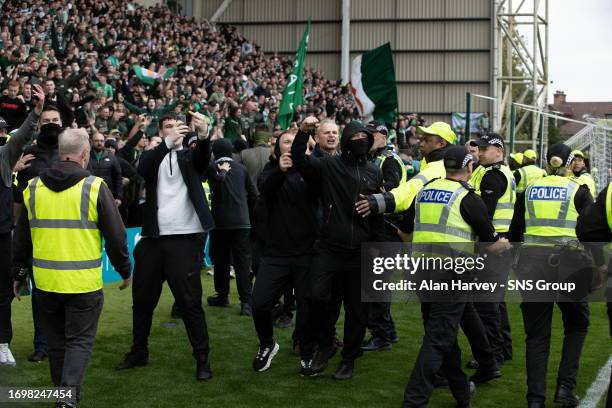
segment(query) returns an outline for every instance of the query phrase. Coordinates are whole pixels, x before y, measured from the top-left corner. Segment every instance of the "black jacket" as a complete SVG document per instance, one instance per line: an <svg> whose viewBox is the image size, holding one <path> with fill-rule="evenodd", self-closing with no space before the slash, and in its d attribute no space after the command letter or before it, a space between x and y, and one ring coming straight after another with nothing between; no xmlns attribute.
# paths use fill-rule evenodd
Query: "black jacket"
<svg viewBox="0 0 612 408"><path fill-rule="evenodd" d="M263 238L265 242L263 256L299 256L311 251L317 236L317 225L316 212L317 198L314 192L307 184L297 170L291 168L284 172L279 168L277 159L271 158L264 168L258 179L258 183L261 199L265 200L265 206L267 214Z"/></svg>
<svg viewBox="0 0 612 408"><path fill-rule="evenodd" d="M343 132L341 139L341 155L319 158L305 155L306 146L310 135L301 131L296 136L292 144L291 155L294 166L309 184L316 187L320 185L323 210L323 222L320 239L321 248L334 252L351 253L359 253L361 244L370 241L384 241L384 227L382 215L372 214L364 218L355 211L355 202L360 199L360 194L365 195L379 193L382 186L382 174L379 168L365 160L359 161L349 155L347 146L349 139ZM370 135L370 147L373 142Z"/></svg>
<svg viewBox="0 0 612 408"><path fill-rule="evenodd" d="M187 187L189 196L203 228L206 233L214 228L214 222L208 206L201 180L208 165L210 157L210 143L207 139L198 141L195 150L184 149L177 152L177 159L183 179ZM142 154L139 162L138 173L145 179L146 199L143 212L143 219L142 236L159 238L159 231L157 209L157 188L159 168L166 155L171 151L163 141L159 146Z"/></svg>
<svg viewBox="0 0 612 408"><path fill-rule="evenodd" d="M115 199L122 199L123 191L122 182L121 184L122 176L121 169L119 161L114 156L110 156L105 150L98 160L96 154L92 149L90 153L90 158L88 166L88 169L92 175L102 178L110 189Z"/></svg>
<svg viewBox="0 0 612 408"><path fill-rule="evenodd" d="M106 250L112 265L125 280L131 273L131 262L129 256L124 225L109 189L103 184L100 189L97 202L98 220L97 225L103 236ZM40 175L40 180L49 188L54 191L63 191L73 186L91 174L76 163L68 161L54 162L53 168L44 169ZM32 248L31 234L27 214L25 209L21 213L14 235L13 265L18 268L31 266Z"/></svg>
<svg viewBox="0 0 612 408"><path fill-rule="evenodd" d="M217 164L211 163L208 167L205 177L208 181L212 196L211 201L212 215L215 222L216 229L240 229L251 228L251 220L255 207L257 199L257 193L254 185L245 166L228 158L231 169L227 172L217 172ZM229 140L221 139L216 141L213 150L215 150L219 142L225 142ZM231 144L229 144L229 151L226 155L218 157L227 157L231 155Z"/></svg>
<svg viewBox="0 0 612 408"><path fill-rule="evenodd" d="M17 175L17 179L19 192L19 196L15 197L15 201L18 203L23 203L22 192L27 186L29 181L35 177L39 176L42 171L51 167L58 158L57 146L45 147L38 145L30 145L25 148L23 154L25 155L32 154L36 157L28 163L30 166L21 171Z"/></svg>

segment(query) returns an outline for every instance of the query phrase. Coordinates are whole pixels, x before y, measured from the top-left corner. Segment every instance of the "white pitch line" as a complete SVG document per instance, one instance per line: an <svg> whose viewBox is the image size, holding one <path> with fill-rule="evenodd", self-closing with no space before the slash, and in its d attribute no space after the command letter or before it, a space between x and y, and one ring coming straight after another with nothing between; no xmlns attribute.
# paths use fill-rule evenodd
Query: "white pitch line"
<svg viewBox="0 0 612 408"><path fill-rule="evenodd" d="M612 355L608 360L601 368L596 378L589 388L584 398L582 398L578 408L597 408L603 395L607 393L612 369Z"/></svg>

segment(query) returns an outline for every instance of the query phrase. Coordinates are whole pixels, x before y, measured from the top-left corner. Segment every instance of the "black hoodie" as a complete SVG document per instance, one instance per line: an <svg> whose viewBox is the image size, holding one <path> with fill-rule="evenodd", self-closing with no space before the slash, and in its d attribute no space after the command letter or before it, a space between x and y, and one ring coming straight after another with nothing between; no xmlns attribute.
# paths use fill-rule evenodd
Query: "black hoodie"
<svg viewBox="0 0 612 408"><path fill-rule="evenodd" d="M212 149L216 162L209 165L204 176L208 181L211 192L211 212L217 229L251 229L251 216L254 211L257 198L256 190L245 166L232 159L233 145L229 139L220 139L213 142ZM217 164L222 162L229 162L231 168L228 172L218 171Z"/></svg>
<svg viewBox="0 0 612 408"><path fill-rule="evenodd" d="M349 150L348 143L352 135L359 131L366 131L362 125L356 126L352 122L344 128L341 138L341 155L318 158L305 154L309 134L299 131L292 144L291 154L294 166L311 186L320 187L323 210L323 222L320 239L322 249L334 252L358 254L362 243L380 241L384 240L384 223L382 215L372 214L364 218L355 211L355 202L359 200L361 195L368 195L381 192L382 183L382 174L380 169L372 163L367 161L367 156L354 157ZM368 132L369 150L373 144L373 136Z"/></svg>
<svg viewBox="0 0 612 408"><path fill-rule="evenodd" d="M111 192L103 182L98 195L97 209L98 213L98 221L97 225L104 239L107 254L115 270L125 279L131 275L131 263L128 251L125 229ZM91 174L74 162L66 161L54 162L52 167L41 171L40 176L42 183L50 189L57 192L63 191L73 186ZM14 266L21 268L29 267L31 263L32 251L32 244L29 223L26 209L20 213L20 218L14 233L14 239L13 260Z"/></svg>
<svg viewBox="0 0 612 408"><path fill-rule="evenodd" d="M317 196L314 189L309 186L295 168L289 168L285 172L280 169L277 158L270 157L269 161L265 166L258 179L258 185L261 196L259 200L264 200L266 212L265 225L261 228L264 232L262 238L265 242L263 256L278 256L282 257L303 255L311 251L317 236L317 220L316 216L317 202ZM280 138L277 138L275 148L275 157L280 157Z"/></svg>

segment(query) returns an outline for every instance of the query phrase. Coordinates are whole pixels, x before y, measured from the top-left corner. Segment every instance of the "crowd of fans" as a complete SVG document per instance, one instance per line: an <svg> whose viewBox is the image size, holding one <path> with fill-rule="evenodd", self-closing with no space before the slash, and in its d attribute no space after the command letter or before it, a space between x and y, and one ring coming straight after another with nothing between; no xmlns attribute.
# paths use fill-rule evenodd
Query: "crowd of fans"
<svg viewBox="0 0 612 408"><path fill-rule="evenodd" d="M145 8L118 0L106 1L52 2L38 1L5 1L0 22L0 117L6 119L6 132L17 129L35 105L32 87L40 84L46 92L47 104L57 108L63 127L86 127L92 137L92 166L95 174L104 177L121 207L126 225L136 225L138 221L128 217L128 207L138 205L142 182L135 170L141 151L158 145L157 128L161 116L171 112L184 123L190 123L189 111L197 111L209 117L213 138L230 138L237 153L279 131L276 121L285 81L293 66L290 58L264 55L259 46L249 42L234 27L179 17L162 7ZM332 119L341 126L360 116L348 87L342 87L339 82L324 78L321 72L306 68L304 78L304 105L296 107L294 121L299 122L307 116L314 115L320 120ZM403 160L410 166L421 158L415 133L416 126L425 123L417 114L399 117L389 138L404 152ZM135 74L134 65L147 69L159 77L151 84L145 83ZM18 170L28 164L29 156L18 163ZM255 137L257 129L262 137Z"/></svg>
<svg viewBox="0 0 612 408"><path fill-rule="evenodd" d="M57 107L64 127L76 126L88 128L95 156L92 166L100 168L119 203L124 203L122 213L128 226L135 223L127 219L127 206L138 202L139 179L134 169L141 151L158 144L157 123L164 114L173 113L185 123L191 122L187 111L199 111L210 118L213 137L231 139L237 152L257 143L256 128L264 135L280 130L276 120L286 78L293 68L291 59L277 55L265 56L260 47L248 41L234 27L180 17L161 7L145 8L118 0L106 1L52 2L38 1L5 1L0 22L0 116L6 120L8 132L18 128L35 104L31 86L41 84L47 96L47 103ZM348 87L342 87L339 82L324 78L321 72L306 68L304 78L304 104L296 108L294 120L298 122L312 114L320 120L331 119L342 126L360 116ZM425 122L417 114L401 117L391 128L395 129L389 137L407 154L401 158L408 164L421 159L414 129ZM151 84L145 83L135 74L134 65L147 69L159 77Z"/></svg>

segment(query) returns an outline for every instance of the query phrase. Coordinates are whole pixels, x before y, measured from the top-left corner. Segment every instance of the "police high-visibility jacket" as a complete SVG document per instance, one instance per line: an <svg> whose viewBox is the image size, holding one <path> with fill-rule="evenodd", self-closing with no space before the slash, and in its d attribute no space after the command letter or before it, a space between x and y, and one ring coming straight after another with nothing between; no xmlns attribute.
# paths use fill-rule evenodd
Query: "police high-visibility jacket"
<svg viewBox="0 0 612 408"><path fill-rule="evenodd" d="M400 180L399 185L406 183L407 175L406 167L400 157L396 154L389 150L385 150L376 158L375 163L378 167L382 169L385 160L390 158L396 161L399 165L401 169L401 176Z"/></svg>
<svg viewBox="0 0 612 408"><path fill-rule="evenodd" d="M102 178L89 176L64 191L58 192L51 190L37 177L31 180L24 192L24 203L27 210L33 249L32 267L37 288L44 291L59 293L86 293L102 289L102 235L97 225L98 219L97 204Z"/></svg>
<svg viewBox="0 0 612 408"><path fill-rule="evenodd" d="M494 165L486 167L480 166L475 170L470 179L470 183L474 186L477 194L481 195L481 182L486 173L494 169L500 170L504 175L507 181L507 186L506 190L498 200L492 221L496 232L508 232L513 215L514 209L514 205L516 198L516 188L514 176L508 166L502 165Z"/></svg>
<svg viewBox="0 0 612 408"><path fill-rule="evenodd" d="M516 189L517 193L521 193L525 191L526 187L534 182L540 178L546 176L546 171L532 164L522 167L517 170L520 175L520 179L516 185Z"/></svg>
<svg viewBox="0 0 612 408"><path fill-rule="evenodd" d="M401 212L407 210L411 205L414 199L425 184L434 179L446 177L446 173L443 160L429 162L425 168L412 178L405 183L400 185L391 191L395 202L395 208L394 212Z"/></svg>
<svg viewBox="0 0 612 408"><path fill-rule="evenodd" d="M605 205L607 221L610 231L612 231L612 182L610 182L607 188L606 201Z"/></svg>
<svg viewBox="0 0 612 408"><path fill-rule="evenodd" d="M202 184L207 202L209 208L210 210L211 202L211 194L210 187L207 180L206 182L202 182Z"/></svg>
<svg viewBox="0 0 612 408"><path fill-rule="evenodd" d="M463 251L474 253L474 242L477 238L472 228L461 216L460 205L463 198L471 191L462 183L444 178L435 180L427 184L418 194L415 204L415 222L412 243L465 243L461 246Z"/></svg>
<svg viewBox="0 0 612 408"><path fill-rule="evenodd" d="M574 198L580 184L571 178L558 176L547 176L538 180L528 187L525 193L525 225L524 244L549 246L563 243L577 239L575 230L578 214L574 204Z"/></svg>
<svg viewBox="0 0 612 408"><path fill-rule="evenodd" d="M593 198L595 198L597 194L595 182L595 181L590 173L585 172L576 177L571 177L575 180L580 184L582 185L586 185L588 187L591 194Z"/></svg>

